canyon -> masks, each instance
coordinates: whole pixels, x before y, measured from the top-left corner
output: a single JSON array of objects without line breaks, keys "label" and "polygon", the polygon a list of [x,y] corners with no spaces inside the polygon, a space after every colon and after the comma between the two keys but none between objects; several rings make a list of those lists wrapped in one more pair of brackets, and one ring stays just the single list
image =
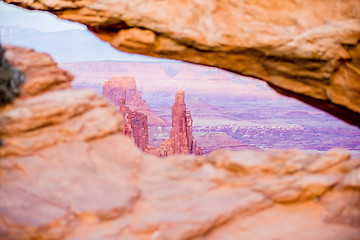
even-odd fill
[{"label": "canyon", "polygon": [[[9,3],[33,10],[45,10],[65,19],[82,23],[97,36],[121,51],[181,60],[221,68],[251,78],[246,78],[212,67],[201,66],[191,71],[192,66],[177,62],[126,63],[112,61],[55,63],[48,54],[10,45],[0,46],[0,62],[1,84],[11,86],[13,95],[0,109],[0,238],[12,240],[23,239],[54,239],[203,240],[232,239],[283,240],[287,239],[358,240],[360,235],[360,160],[359,156],[360,84],[360,6],[357,0],[311,1],[284,0],[206,1],[130,1],[4,0]],[[134,82],[126,85],[135,97],[115,99],[113,104],[101,94],[112,85],[108,80],[114,78],[114,87],[124,87],[117,75]],[[163,120],[163,125],[146,125],[147,115],[131,109],[132,101],[137,102]],[[204,155],[188,154],[147,154],[141,149],[150,146],[179,153],[191,150],[199,153],[198,142]],[[300,104],[295,99],[318,107],[355,126],[350,125],[312,107]],[[284,95],[294,99],[283,98],[268,89],[267,85]],[[155,80],[155,71],[164,77]]]},{"label": "canyon", "polygon": [[166,124],[166,121],[159,117],[150,110],[145,100],[142,99],[141,94],[137,89],[135,79],[134,77],[118,76],[110,79],[104,82],[102,94],[111,102],[115,104],[126,120],[124,130],[125,128],[125,135],[131,138],[139,148],[146,152],[159,156],[166,156],[174,154],[191,154],[202,155],[201,147],[198,147],[192,135],[192,120],[190,111],[186,110],[185,99],[185,91],[178,91],[175,95],[175,103],[172,108],[172,126],[170,138],[162,142],[159,148],[156,148],[149,145],[148,122],[152,125],[160,126]]},{"label": "canyon", "polygon": [[[240,151],[217,150],[207,155],[174,155],[162,158],[143,153],[129,137],[124,136],[125,119],[115,106],[92,90],[84,89],[71,89],[70,82],[74,76],[58,68],[49,55],[7,45],[5,55],[11,65],[24,73],[27,78],[16,101],[0,108],[1,137],[4,144],[0,147],[0,238],[5,239],[174,239],[227,239],[254,238],[259,240],[280,239],[315,239],[332,240],[338,239],[357,240],[360,233],[359,184],[360,159],[352,157],[348,150],[332,149],[323,154],[302,152],[298,150]],[[183,113],[183,92],[178,92],[174,106],[181,105]]]},{"label": "canyon", "polygon": [[213,150],[223,148],[235,150],[243,150],[286,149],[297,148],[309,151],[326,151],[335,147],[341,147],[350,150],[352,154],[359,155],[360,147],[360,131],[357,127],[351,126],[317,109],[280,95],[267,86],[264,82],[249,78],[243,77],[215,68],[175,62],[130,62],[97,61],[93,62],[73,62],[59,63],[60,66],[74,74],[74,80],[71,85],[76,89],[89,88],[94,89],[97,93],[102,94],[104,84],[114,76],[133,76],[136,80],[136,87],[141,90],[141,95],[146,101],[148,108],[167,123],[160,125],[149,125],[149,145],[159,148],[161,143],[170,137],[172,116],[171,104],[175,93],[178,89],[185,89],[187,107],[191,112],[193,121],[192,132],[195,139],[201,145],[203,153],[209,153]]}]

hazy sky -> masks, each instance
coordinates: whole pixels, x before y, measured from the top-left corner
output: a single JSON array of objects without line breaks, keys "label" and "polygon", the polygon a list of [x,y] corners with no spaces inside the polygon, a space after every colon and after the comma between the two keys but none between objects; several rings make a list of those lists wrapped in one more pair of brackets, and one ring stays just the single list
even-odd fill
[{"label": "hazy sky", "polygon": [[74,29],[86,29],[83,25],[64,20],[60,20],[54,15],[47,12],[39,11],[32,11],[1,2],[0,3],[0,26],[18,26],[35,28],[35,29],[46,32],[60,31]]},{"label": "hazy sky", "polygon": [[[50,13],[42,11],[27,10],[16,6],[0,2],[0,27],[15,27],[32,28],[44,32],[55,32],[67,30],[81,29],[85,30],[87,29],[84,25],[57,18],[56,16]],[[84,53],[89,52],[88,58],[82,60],[110,60],[133,61],[170,61],[162,59],[144,56],[143,55],[123,53],[112,48],[109,43],[101,41],[97,37],[93,41],[94,45],[90,48],[98,48],[104,54],[91,53],[95,49],[86,49],[86,45],[82,47]],[[67,53],[66,50],[74,48],[76,45],[71,46],[67,43],[61,46],[51,42],[44,44],[46,45],[41,46],[37,43],[32,42],[24,37],[22,41],[12,42],[12,39],[2,39],[6,43],[20,46],[33,48],[38,51],[47,52],[58,61],[67,61],[71,59],[79,61],[75,53]],[[66,48],[61,55],[57,54],[61,47]],[[89,38],[94,38],[93,34],[89,32]],[[0,36],[0,40],[1,42],[1,34]]]}]

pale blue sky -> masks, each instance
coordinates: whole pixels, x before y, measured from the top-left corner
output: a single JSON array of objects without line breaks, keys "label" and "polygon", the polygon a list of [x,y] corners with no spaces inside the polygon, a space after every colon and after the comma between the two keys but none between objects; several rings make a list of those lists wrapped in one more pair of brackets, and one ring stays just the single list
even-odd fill
[{"label": "pale blue sky", "polygon": [[47,32],[60,31],[74,29],[86,29],[83,25],[64,20],[60,20],[54,15],[47,12],[39,11],[32,11],[28,10],[15,6],[1,2],[0,3],[0,26],[20,26],[28,28],[34,28],[41,31]]},{"label": "pale blue sky", "polygon": [[[13,37],[7,38],[0,35],[0,42],[17,45],[18,46],[29,47],[39,51],[48,53],[58,61],[82,61],[109,60],[132,61],[171,61],[171,60],[149,57],[136,54],[131,54],[120,52],[111,47],[109,43],[102,41],[89,32],[88,31],[87,42],[91,42],[92,46],[79,45],[79,43],[69,41],[64,41],[67,39],[56,39],[56,41],[43,43],[39,41],[31,41],[35,39],[28,39],[29,35],[24,35],[24,37],[20,37],[21,41],[17,40],[17,42]],[[84,25],[57,18],[56,16],[50,13],[42,11],[27,10],[16,6],[0,2],[0,27],[13,27],[32,28],[47,33],[56,32],[68,30],[88,30]],[[76,53],[71,51],[78,46]]]}]

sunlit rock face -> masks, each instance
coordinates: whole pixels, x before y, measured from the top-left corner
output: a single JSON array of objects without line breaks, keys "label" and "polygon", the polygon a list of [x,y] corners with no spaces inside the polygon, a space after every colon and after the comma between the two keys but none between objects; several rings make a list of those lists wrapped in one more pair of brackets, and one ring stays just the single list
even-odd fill
[{"label": "sunlit rock face", "polygon": [[[125,122],[120,112],[105,99],[88,90],[73,90],[69,87],[72,76],[57,67],[48,55],[21,48],[7,47],[6,55],[16,68],[22,68],[27,80],[20,97],[11,104],[0,108],[1,137],[5,140],[0,149],[0,239],[155,239],[159,240],[174,239],[253,239],[264,240],[311,239],[334,240],[338,239],[357,240],[360,233],[360,203],[359,180],[360,159],[352,158],[346,150],[334,149],[324,154],[302,152],[297,150],[256,152],[252,151],[234,152],[221,149],[204,156],[186,155],[175,155],[165,158],[159,158],[142,152],[124,133]],[[44,59],[47,64],[39,64],[42,73],[33,72],[31,67],[34,62],[30,57]],[[37,87],[52,82],[40,91],[27,92],[25,86],[30,83]],[[174,106],[183,111],[183,92],[178,92]],[[189,128],[189,121],[182,121],[173,125]],[[49,79],[63,79],[58,84]]]},{"label": "sunlit rock face", "polygon": [[326,0],[315,1],[311,0],[298,1],[288,0],[280,2],[275,0],[222,1],[218,0],[186,1],[129,1],[125,0],[107,1],[98,0],[92,1],[42,0],[36,1],[14,0],[5,0],[5,2],[16,4],[26,8],[44,10],[55,13],[61,18],[86,24],[89,29],[121,51],[175,59],[215,66],[249,76],[257,77],[282,88],[318,99],[326,100],[345,107],[355,112],[360,112],[360,60],[360,5],[358,0],[334,0],[330,3]]},{"label": "sunlit rock face", "polygon": [[25,155],[35,150],[56,144],[77,140],[86,140],[95,139],[116,132],[121,131],[123,124],[123,118],[117,114],[117,110],[105,98],[98,96],[93,90],[80,90],[76,91],[70,88],[70,83],[73,76],[67,72],[58,68],[56,64],[47,53],[37,53],[30,49],[16,47],[10,46],[6,46],[6,51],[5,55],[9,62],[24,73],[26,77],[26,82],[24,83],[19,96],[14,103],[1,108],[0,113],[0,132],[4,146],[0,148],[0,157],[10,155]]}]

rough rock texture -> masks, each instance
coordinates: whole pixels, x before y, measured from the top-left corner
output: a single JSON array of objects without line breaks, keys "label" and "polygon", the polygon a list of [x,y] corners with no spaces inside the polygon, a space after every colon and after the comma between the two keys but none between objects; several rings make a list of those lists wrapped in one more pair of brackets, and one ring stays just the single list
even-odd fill
[{"label": "rough rock texture", "polygon": [[6,56],[10,63],[25,73],[26,81],[22,86],[20,97],[15,100],[13,104],[0,108],[0,137],[2,138],[4,146],[0,148],[0,157],[13,154],[18,155],[25,155],[42,148],[56,144],[66,142],[77,140],[86,140],[95,139],[121,130],[123,126],[123,118],[111,104],[91,90],[74,90],[70,88],[70,83],[72,79],[72,75],[58,68],[50,56],[44,53],[37,53],[29,49],[10,46],[6,46]]},{"label": "rough rock texture", "polygon": [[[125,127],[125,135],[132,139],[139,148],[145,152],[162,157],[174,154],[193,154],[200,155],[202,154],[201,147],[197,145],[192,134],[192,120],[190,111],[186,110],[186,106],[184,100],[185,91],[178,91],[175,96],[175,103],[172,108],[172,128],[170,138],[161,143],[159,149],[149,145],[148,122],[148,116],[140,112],[130,110],[128,106],[125,98],[121,98],[119,101],[119,110],[126,120]],[[113,90],[109,85],[104,85],[104,92],[108,94],[109,88]],[[111,96],[120,95],[114,92]],[[140,97],[141,101],[146,102]],[[120,96],[126,97],[126,94]],[[133,96],[136,94],[128,94]]]},{"label": "rough rock texture", "polygon": [[71,74],[63,70],[58,68],[57,65],[47,53],[40,54],[31,49],[17,47],[9,45],[5,45],[6,50],[5,55],[11,65],[15,66],[22,72],[26,73],[26,81],[23,85],[21,89],[21,93],[20,98],[25,98],[37,95],[46,92],[55,90],[64,89],[70,88],[70,84],[73,78]]},{"label": "rough rock texture", "polygon": [[330,2],[326,0],[305,0],[301,1],[293,0],[278,1],[274,0],[255,0],[233,1],[214,0],[186,1],[179,0],[173,1],[131,1],[123,0],[109,1],[95,0],[91,1],[43,0],[35,1],[13,0],[4,1],[30,9],[37,9],[52,12],[61,18],[86,24],[90,30],[121,51],[183,60],[191,62],[215,66],[245,75],[263,79],[281,88],[346,107],[355,112],[360,112],[360,43],[360,5],[358,0],[334,0]]},{"label": "rough rock texture", "polygon": [[143,100],[141,94],[137,89],[135,79],[134,77],[120,76],[116,76],[104,82],[103,89],[103,95],[117,106],[121,106],[121,99],[125,99],[127,106],[132,111],[141,113],[147,116],[149,120],[149,125],[165,125],[168,123],[163,119],[154,113],[148,106],[145,100]]},{"label": "rough rock texture", "polygon": [[170,138],[161,143],[160,147],[156,151],[155,155],[160,156],[166,156],[174,154],[193,154],[200,155],[202,154],[201,147],[197,145],[192,134],[192,120],[190,111],[186,110],[185,97],[185,92],[182,90],[178,90],[175,95],[175,102],[172,108],[172,128]]},{"label": "rough rock texture", "polygon": [[[323,155],[315,153],[305,153],[295,150],[258,152],[250,151],[235,152],[220,150],[204,156],[186,155],[174,155],[163,159],[141,152],[130,139],[120,132],[125,121],[114,106],[88,90],[59,89],[55,88],[31,96],[21,97],[12,104],[0,109],[1,134],[5,136],[5,146],[0,148],[0,239],[140,239],[165,240],[198,239],[249,239],[266,240],[307,239],[334,240],[338,239],[357,240],[360,234],[360,180],[359,175],[360,159],[352,159],[346,150],[334,149]],[[43,82],[46,78],[56,79],[53,72],[44,67],[45,74],[31,76],[24,70],[28,80],[34,84]],[[8,54],[18,51],[18,59],[25,59],[28,53],[38,57],[45,56],[25,49],[9,48]],[[182,104],[181,93],[177,99],[178,104]],[[56,74],[64,75],[59,69]]]},{"label": "rough rock texture", "polygon": [[125,135],[131,138],[135,143],[141,150],[145,151],[151,148],[152,148],[149,144],[148,125],[148,119],[147,115],[140,113],[141,112],[131,111],[126,105],[126,100],[124,99],[120,99],[120,105],[119,110],[123,115],[126,120],[125,127]]}]

